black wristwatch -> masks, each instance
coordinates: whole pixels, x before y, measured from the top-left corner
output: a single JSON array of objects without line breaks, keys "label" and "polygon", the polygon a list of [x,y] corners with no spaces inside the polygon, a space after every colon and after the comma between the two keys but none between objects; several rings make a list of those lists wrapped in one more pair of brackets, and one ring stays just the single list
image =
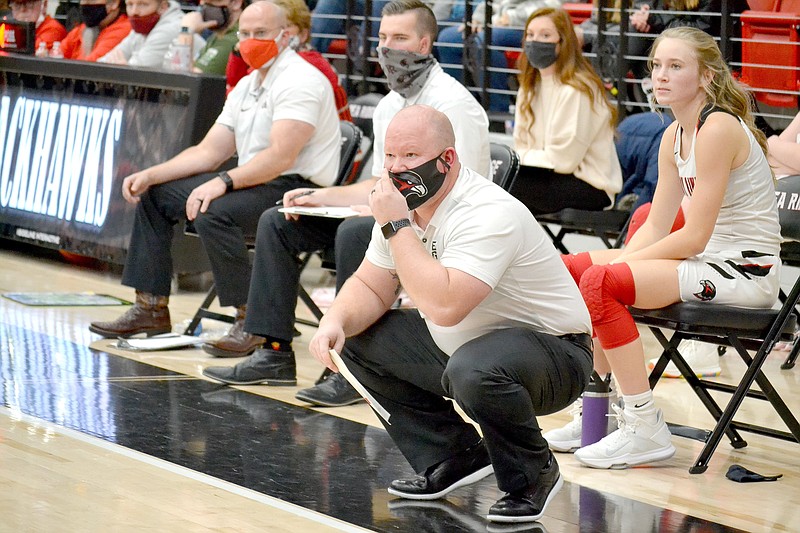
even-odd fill
[{"label": "black wristwatch", "polygon": [[412,226],[409,219],[402,219],[400,220],[391,221],[381,226],[381,230],[384,238],[388,239],[397,233],[400,228]]},{"label": "black wristwatch", "polygon": [[234,183],[232,179],[229,175],[227,171],[223,171],[218,174],[218,177],[225,183],[226,187],[226,194],[234,190]]}]

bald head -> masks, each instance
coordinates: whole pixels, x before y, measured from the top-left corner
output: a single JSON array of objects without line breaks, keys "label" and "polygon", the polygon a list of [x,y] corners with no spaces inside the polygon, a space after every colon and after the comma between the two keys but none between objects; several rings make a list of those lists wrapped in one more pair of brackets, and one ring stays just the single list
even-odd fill
[{"label": "bald head", "polygon": [[240,17],[240,30],[246,29],[248,31],[256,27],[265,26],[269,29],[286,27],[287,23],[287,18],[283,8],[269,1],[259,1],[251,4],[245,8]]},{"label": "bald head", "polygon": [[403,109],[396,114],[387,128],[387,139],[394,130],[402,131],[420,139],[422,145],[429,147],[438,154],[448,147],[455,147],[455,137],[453,128],[447,116],[434,108],[426,105],[414,105]]}]

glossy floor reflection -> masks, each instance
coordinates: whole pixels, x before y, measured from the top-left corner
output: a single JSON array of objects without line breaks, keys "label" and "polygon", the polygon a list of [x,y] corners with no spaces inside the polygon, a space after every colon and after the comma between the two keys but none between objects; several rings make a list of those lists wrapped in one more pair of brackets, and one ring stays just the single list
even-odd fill
[{"label": "glossy floor reflection", "polygon": [[621,497],[566,483],[540,523],[518,526],[490,525],[482,516],[500,495],[492,476],[452,494],[445,500],[424,503],[393,498],[385,491],[390,480],[413,473],[383,430],[147,365],[23,328],[0,322],[0,402],[9,408],[117,444],[368,529],[399,532],[550,531],[623,532],[674,531],[728,532],[737,530]]}]

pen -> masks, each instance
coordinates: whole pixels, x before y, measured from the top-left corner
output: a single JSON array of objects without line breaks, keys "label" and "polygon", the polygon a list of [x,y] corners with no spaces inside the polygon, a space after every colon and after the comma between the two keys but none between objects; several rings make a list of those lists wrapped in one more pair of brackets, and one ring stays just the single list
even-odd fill
[{"label": "pen", "polygon": [[[312,194],[316,191],[310,190],[298,194],[290,198],[290,200],[294,200],[295,199],[303,196],[307,196]],[[281,205],[283,202],[282,198],[281,200],[276,201],[275,205]]]}]

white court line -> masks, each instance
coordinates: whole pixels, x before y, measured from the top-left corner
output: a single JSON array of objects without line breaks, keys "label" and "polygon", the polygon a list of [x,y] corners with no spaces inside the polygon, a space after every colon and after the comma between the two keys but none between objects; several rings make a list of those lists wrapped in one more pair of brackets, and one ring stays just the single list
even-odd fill
[{"label": "white court line", "polygon": [[305,508],[214,477],[101,439],[80,432],[21,412],[4,406],[0,406],[0,415],[15,420],[21,420],[33,426],[51,430],[65,436],[159,468],[167,471],[269,506],[308,520],[317,523],[342,531],[351,532],[369,532],[369,530]]}]

